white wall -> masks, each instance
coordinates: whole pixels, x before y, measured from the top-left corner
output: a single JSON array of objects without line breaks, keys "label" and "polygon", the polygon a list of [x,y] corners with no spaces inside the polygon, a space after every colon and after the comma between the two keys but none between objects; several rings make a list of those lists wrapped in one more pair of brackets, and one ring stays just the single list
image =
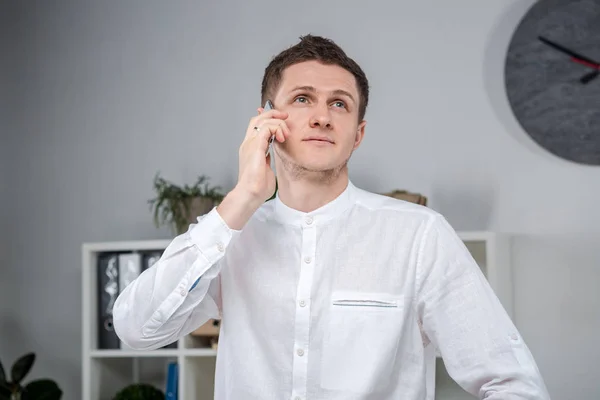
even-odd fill
[{"label": "white wall", "polygon": [[237,149],[249,118],[257,110],[262,73],[271,56],[309,32],[331,36],[366,69],[372,86],[366,139],[351,161],[351,177],[358,186],[378,192],[404,187],[430,196],[430,206],[444,213],[457,229],[487,229],[518,234],[514,257],[516,321],[536,357],[554,399],[600,397],[600,350],[594,344],[600,325],[600,296],[595,288],[600,276],[598,184],[600,169],[566,163],[540,151],[528,142],[508,111],[502,88],[503,55],[512,29],[531,0],[383,2],[293,2],[149,2],[140,0],[127,2],[57,2],[28,5],[18,21],[20,62],[16,81],[20,102],[15,118],[19,128],[9,132],[13,204],[10,214],[11,231],[8,273],[15,291],[21,294],[10,315],[1,314],[2,358],[31,350],[38,352],[37,374],[55,377],[66,390],[65,400],[78,400],[80,385],[80,244],[85,241],[167,238],[167,229],[155,230],[146,201],[153,196],[151,182],[157,170],[176,182],[192,182],[198,174],[208,174],[214,182],[230,190],[237,176]]}]

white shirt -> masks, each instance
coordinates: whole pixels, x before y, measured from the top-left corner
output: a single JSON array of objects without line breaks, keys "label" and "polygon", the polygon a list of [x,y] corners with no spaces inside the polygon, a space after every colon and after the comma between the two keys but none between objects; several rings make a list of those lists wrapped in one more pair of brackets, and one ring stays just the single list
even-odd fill
[{"label": "white shirt", "polygon": [[215,209],[198,218],[198,222],[171,242],[161,259],[124,290],[113,307],[115,332],[128,345],[137,349],[156,349],[192,332],[210,318],[222,318],[216,366],[215,400],[364,400],[423,400],[434,396],[427,392],[426,368],[431,367],[434,355],[425,351],[424,343],[439,349],[451,377],[466,390],[480,399],[518,399],[545,400],[549,397],[533,357],[466,247],[443,217],[429,208],[360,190],[350,182],[339,198],[308,214],[289,208],[277,197],[261,206],[241,231],[230,229]]}]

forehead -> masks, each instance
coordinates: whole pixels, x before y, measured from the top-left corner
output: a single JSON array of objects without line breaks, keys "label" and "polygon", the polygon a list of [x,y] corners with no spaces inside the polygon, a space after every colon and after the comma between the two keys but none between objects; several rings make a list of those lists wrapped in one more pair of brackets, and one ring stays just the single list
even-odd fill
[{"label": "forehead", "polygon": [[331,92],[337,90],[344,90],[358,97],[358,91],[355,78],[350,72],[339,66],[323,64],[317,61],[306,61],[286,67],[282,75],[282,79],[279,87],[278,94],[284,94],[299,86],[312,86],[319,92]]}]

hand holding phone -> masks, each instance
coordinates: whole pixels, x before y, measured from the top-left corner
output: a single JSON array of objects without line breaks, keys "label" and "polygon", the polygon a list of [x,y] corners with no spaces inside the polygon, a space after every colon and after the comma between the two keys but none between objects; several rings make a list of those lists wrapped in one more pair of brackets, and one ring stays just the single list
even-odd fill
[{"label": "hand holding phone", "polygon": [[288,113],[274,108],[271,102],[267,101],[263,110],[259,110],[259,114],[251,118],[248,124],[245,137],[240,146],[238,154],[239,160],[239,166],[238,181],[234,189],[229,192],[217,208],[219,213],[227,225],[235,229],[241,229],[257,209],[267,200],[271,198],[276,188],[276,180],[269,155],[269,150],[274,139],[282,143],[291,135],[286,123]]},{"label": "hand holding phone", "polygon": [[274,140],[282,143],[291,135],[286,123],[288,113],[275,109],[271,101],[266,101],[263,110],[259,109],[259,114],[251,118],[247,127],[246,136],[239,149],[239,172],[237,188],[251,197],[256,197],[260,203],[271,197],[275,188],[275,177],[271,165],[270,148]]}]

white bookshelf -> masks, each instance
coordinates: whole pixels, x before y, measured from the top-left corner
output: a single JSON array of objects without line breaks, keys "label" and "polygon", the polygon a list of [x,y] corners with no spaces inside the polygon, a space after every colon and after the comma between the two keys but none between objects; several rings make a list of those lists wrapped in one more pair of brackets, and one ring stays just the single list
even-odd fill
[{"label": "white bookshelf", "polygon": [[98,349],[97,330],[97,255],[106,252],[118,252],[164,250],[171,241],[165,240],[151,240],[147,241],[135,241],[92,243],[83,243],[82,250],[82,394],[82,400],[111,400],[118,391],[129,384],[138,382],[149,383],[165,391],[168,362],[178,362],[178,399],[183,400],[187,399],[202,400],[213,399],[216,350],[205,346],[199,338],[188,335],[177,342],[177,348],[145,351],[118,349]]},{"label": "white bookshelf", "polygon": [[[213,399],[216,350],[204,347],[196,337],[187,336],[178,341],[177,348],[142,351],[114,349],[108,350],[97,349],[97,255],[104,252],[164,250],[171,240],[138,241],[84,243],[82,250],[82,400],[111,400],[116,392],[130,383],[139,382],[151,383],[164,391],[168,363],[175,361],[179,365],[178,392],[180,400],[206,400]],[[509,238],[499,234],[483,231],[457,232],[480,267],[511,317],[513,312]],[[429,370],[430,384],[435,386],[435,400],[470,400],[475,398],[464,391],[450,379],[440,358],[436,357],[435,365]]]}]

